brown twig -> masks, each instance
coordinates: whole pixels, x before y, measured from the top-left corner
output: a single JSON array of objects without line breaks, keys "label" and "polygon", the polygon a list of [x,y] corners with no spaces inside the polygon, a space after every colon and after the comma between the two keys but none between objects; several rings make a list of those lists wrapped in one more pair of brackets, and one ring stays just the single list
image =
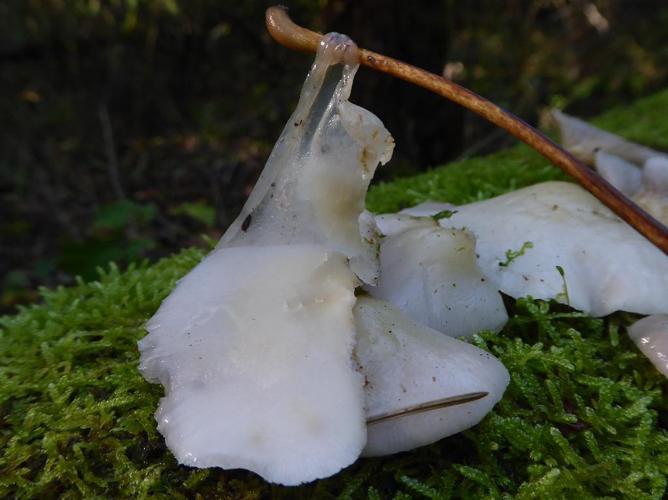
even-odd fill
[{"label": "brown twig", "polygon": [[476,401],[485,397],[490,393],[486,392],[473,392],[439,399],[420,404],[408,406],[400,409],[377,415],[371,416],[367,418],[367,425],[372,425],[378,423],[403,417],[427,412],[460,405]]},{"label": "brown twig", "polygon": [[[567,173],[621,218],[628,223],[665,253],[668,254],[668,228],[649,215],[586,165],[577,159],[543,134],[513,114],[501,108],[490,101],[447,79],[390,57],[360,48],[360,64],[391,75],[424,88],[455,102],[472,111],[505,130],[537,151],[555,165]],[[297,25],[290,19],[284,7],[270,7],[266,12],[266,22],[268,31],[277,42],[291,49],[304,52],[316,52],[323,35]]]}]

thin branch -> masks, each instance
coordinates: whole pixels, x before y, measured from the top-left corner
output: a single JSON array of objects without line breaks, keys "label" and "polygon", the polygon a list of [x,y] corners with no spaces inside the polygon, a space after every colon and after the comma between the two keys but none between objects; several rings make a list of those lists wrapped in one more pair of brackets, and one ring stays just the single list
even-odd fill
[{"label": "thin branch", "polygon": [[427,412],[460,405],[476,401],[485,397],[490,393],[486,392],[473,392],[439,399],[420,404],[408,406],[400,409],[385,413],[368,417],[367,420],[367,425],[372,425],[378,423],[403,417]]},{"label": "thin branch", "polygon": [[[668,254],[668,228],[659,222],[626,197],[587,166],[537,130],[516,116],[477,94],[447,79],[390,57],[360,48],[359,50],[360,64],[390,75],[424,88],[455,102],[472,111],[505,130],[534,149],[555,165],[571,176],[582,186],[665,253]],[[266,22],[269,33],[277,42],[291,49],[304,52],[316,52],[323,36],[297,25],[290,19],[284,7],[270,7],[266,12]]]}]

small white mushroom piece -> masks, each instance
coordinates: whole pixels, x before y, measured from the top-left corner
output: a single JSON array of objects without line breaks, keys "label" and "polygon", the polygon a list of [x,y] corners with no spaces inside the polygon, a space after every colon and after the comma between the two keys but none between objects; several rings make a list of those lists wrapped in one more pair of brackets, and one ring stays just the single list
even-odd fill
[{"label": "small white mushroom piece", "polygon": [[643,166],[643,181],[647,189],[651,189],[665,196],[668,196],[668,157],[664,156],[657,156],[648,159]]},{"label": "small white mushroom piece", "polygon": [[406,214],[403,211],[398,213],[379,214],[375,216],[375,223],[378,230],[383,237],[393,236],[409,229],[418,227],[435,228],[439,227],[438,223],[433,217],[417,216]]},{"label": "small white mushroom piece", "polygon": [[369,423],[367,433],[367,443],[362,455],[375,456],[391,454],[429,444],[467,429],[479,423],[501,398],[509,382],[509,374],[500,361],[490,354],[472,345],[448,336],[410,320],[387,302],[359,296],[355,309],[355,321],[358,338],[355,352],[361,370],[364,374],[367,410],[369,417],[391,414],[399,410],[452,396],[478,392],[489,393],[484,398],[461,405],[414,413]]},{"label": "small white mushroom piece", "polygon": [[642,187],[642,170],[636,165],[618,156],[602,151],[597,151],[594,156],[594,164],[596,169],[599,174],[617,189],[630,198],[640,191]]},{"label": "small white mushroom piece", "polygon": [[597,151],[602,151],[617,156],[637,165],[641,165],[650,158],[658,156],[666,156],[655,150],[624,139],[619,136],[593,126],[582,120],[557,110],[553,110],[550,114],[553,121],[557,125],[561,141],[565,148],[581,160],[590,164],[594,164],[594,157]]},{"label": "small white mushroom piece", "polygon": [[647,356],[654,365],[664,376],[668,377],[668,315],[663,314],[645,317],[631,325],[628,330],[629,337],[633,340],[641,352]]},{"label": "small white mushroom piece", "polygon": [[557,124],[564,147],[582,160],[594,165],[600,175],[662,223],[668,225],[668,155],[652,149],[626,140],[616,135],[597,128],[579,119],[553,109],[551,119]]},{"label": "small white mushroom piece", "polygon": [[356,280],[343,255],[316,245],[289,245],[268,247],[235,247],[213,252],[181,281],[147,325],[150,334],[140,342],[142,374],[150,381],[159,381],[166,388],[156,416],[159,431],[165,436],[166,443],[180,463],[197,467],[246,468],[275,483],[295,484],[330,475],[356,460],[365,442],[363,379],[350,360],[355,336],[352,313]]},{"label": "small white mushroom piece", "polygon": [[515,298],[527,296],[547,300],[554,299],[595,316],[603,316],[619,310],[645,314],[661,314],[668,310],[668,257],[619,218],[589,193],[575,184],[563,182],[545,182],[483,201],[457,207],[451,217],[438,219],[441,227],[466,228],[475,235],[478,264],[484,276],[490,279],[499,290]]},{"label": "small white mushroom piece", "polygon": [[214,251],[181,280],[146,326],[148,334],[140,343],[140,370],[149,381],[159,381],[166,390],[156,414],[160,431],[179,463],[200,467],[246,468],[273,482],[294,485],[332,475],[356,460],[366,443],[363,378],[352,361],[355,333],[353,317],[354,291],[360,280],[371,284],[377,276],[377,242],[373,218],[364,211],[364,196],[376,166],[391,156],[393,141],[381,122],[371,113],[348,102],[353,77],[357,68],[356,46],[344,36],[327,34],[303,88],[297,108],[276,145],[259,180],[243,210]]},{"label": "small white mushroom piece", "polygon": [[377,286],[369,286],[365,289],[374,297],[388,301],[403,313],[416,321],[454,337],[467,337],[484,330],[500,331],[509,319],[497,287],[485,277],[479,268],[476,260],[475,239],[470,232],[458,229],[438,227],[431,217],[416,220],[413,227],[385,237],[381,242],[380,265],[380,275]]},{"label": "small white mushroom piece", "polygon": [[668,157],[653,157],[647,160],[643,166],[642,173],[642,188],[631,198],[649,213],[665,225],[668,225]]},{"label": "small white mushroom piece", "polygon": [[439,202],[429,201],[404,209],[397,213],[388,213],[375,216],[375,220],[378,230],[384,237],[395,235],[410,228],[421,227],[438,227],[436,214],[449,214],[455,210],[456,206],[452,204]]},{"label": "small white mushroom piece", "polygon": [[427,201],[415,206],[403,209],[399,213],[403,215],[407,215],[417,217],[429,217],[441,212],[457,210],[455,205],[447,203]]},{"label": "small white mushroom piece", "polygon": [[668,225],[668,157],[656,156],[647,159],[641,167],[640,167],[614,155],[600,151],[595,154],[595,167],[599,174],[624,194],[661,222]]}]

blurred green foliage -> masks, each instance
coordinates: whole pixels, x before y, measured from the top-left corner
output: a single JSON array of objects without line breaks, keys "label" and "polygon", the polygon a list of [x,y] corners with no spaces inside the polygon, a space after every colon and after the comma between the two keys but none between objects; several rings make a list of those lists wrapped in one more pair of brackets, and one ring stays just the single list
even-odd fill
[{"label": "blurred green foliage", "polygon": [[170,213],[174,215],[186,215],[200,222],[206,226],[209,227],[213,226],[215,222],[215,209],[209,205],[204,201],[200,200],[195,202],[185,202],[173,208]]},{"label": "blurred green foliage", "polygon": [[[0,3],[0,235],[0,311],[35,299],[35,286],[72,282],[75,275],[89,276],[110,257],[122,264],[145,258],[156,258],[188,245],[201,244],[201,234],[216,239],[238,212],[295,103],[311,56],[292,53],[274,43],[264,31],[264,9],[274,1],[164,0],[6,0]],[[625,3],[611,0],[548,0],[403,2],[399,0],[297,0],[288,2],[295,21],[322,31],[335,30],[349,34],[362,45],[445,74],[534,122],[543,106],[556,104],[586,116],[646,94],[668,83],[668,3],[658,0]],[[397,146],[393,163],[378,172],[382,179],[412,174],[451,159],[485,153],[511,144],[504,133],[437,97],[384,76],[360,70],[352,99],[378,114],[395,136]],[[115,207],[122,227],[100,228],[111,207]],[[153,207],[150,218],[130,207]]]},{"label": "blurred green foliage", "polygon": [[154,205],[143,205],[127,200],[123,200],[118,202],[103,206],[98,210],[92,223],[89,237],[83,241],[68,241],[64,243],[57,263],[59,268],[73,275],[77,275],[87,280],[96,277],[98,269],[104,266],[109,262],[116,262],[124,265],[137,260],[148,251],[155,247],[155,240],[140,236],[151,232],[144,229],[154,220],[158,212]]}]

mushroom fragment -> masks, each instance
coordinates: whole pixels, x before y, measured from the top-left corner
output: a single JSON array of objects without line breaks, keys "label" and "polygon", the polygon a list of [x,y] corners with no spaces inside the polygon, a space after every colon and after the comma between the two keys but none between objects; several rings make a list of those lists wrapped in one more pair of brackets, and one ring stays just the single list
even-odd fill
[{"label": "mushroom fragment", "polygon": [[595,316],[603,316],[618,310],[647,314],[657,314],[668,311],[668,257],[619,219],[595,198],[577,185],[564,182],[545,182],[483,201],[457,207],[452,216],[438,220],[442,227],[465,228],[475,235],[479,268],[502,292],[516,298],[527,296],[546,300],[554,299]]},{"label": "mushroom fragment", "polygon": [[[429,216],[416,215],[406,214],[404,210],[398,213],[381,214],[374,217],[377,229],[384,238],[396,235],[406,230],[418,227],[433,228],[439,227],[435,218],[430,215],[440,211],[440,209],[427,208],[430,212]],[[435,203],[429,202],[430,207],[440,205]],[[422,207],[420,205],[413,208]],[[382,249],[382,240],[381,242],[381,251]]]},{"label": "mushroom fragment", "polygon": [[664,376],[668,377],[668,315],[655,315],[646,317],[636,322],[628,328],[629,337],[633,340],[641,352],[647,356],[654,365]]},{"label": "mushroom fragment", "polygon": [[333,34],[326,37],[304,85],[297,108],[278,141],[262,175],[238,219],[229,228],[214,251],[181,280],[146,327],[149,334],[138,344],[141,352],[140,370],[149,381],[159,381],[166,389],[156,416],[168,446],[180,463],[201,467],[245,468],[256,472],[271,482],[293,485],[333,474],[357,459],[366,442],[363,382],[351,359],[354,345],[353,304],[357,278],[372,284],[377,276],[377,241],[372,217],[363,211],[364,196],[377,164],[390,158],[394,141],[377,117],[347,101],[357,66],[354,44],[344,36]]},{"label": "mushroom fragment", "polygon": [[166,392],[156,415],[159,430],[180,463],[198,467],[246,468],[275,483],[294,484],[332,474],[356,459],[365,443],[362,378],[350,361],[354,338],[352,311],[356,281],[342,254],[314,245],[285,245],[266,247],[232,247],[213,252],[180,282],[146,326],[150,334],[139,343],[142,354],[140,369],[148,380],[163,383]]},{"label": "mushroom fragment", "polygon": [[668,157],[654,157],[647,160],[643,166],[642,177],[642,189],[631,198],[649,213],[665,225],[668,225]]},{"label": "mushroom fragment", "polygon": [[[413,218],[413,227],[385,237],[381,242],[380,263],[380,275],[377,286],[370,286],[365,289],[374,297],[388,301],[403,313],[417,322],[455,337],[467,337],[484,330],[500,331],[508,319],[504,304],[498,290],[481,272],[476,261],[475,239],[470,232],[451,228],[447,229],[438,227],[432,218]],[[394,221],[399,225],[406,216],[400,214]],[[388,230],[387,220],[379,226]]]},{"label": "mushroom fragment", "polygon": [[634,201],[650,214],[663,223],[668,225],[668,157],[659,156],[651,157],[640,167],[626,161],[619,157],[600,151],[595,154],[595,166],[600,175],[623,193]]},{"label": "mushroom fragment", "polygon": [[[364,199],[370,182],[379,163],[384,164],[393,156],[394,140],[378,118],[366,110],[348,101],[354,76],[358,68],[354,43],[344,35],[330,34],[325,49],[321,48],[304,85],[297,108],[289,120],[249,198],[240,214],[220,240],[218,247],[257,245],[317,243],[350,257],[352,270],[366,283],[373,283],[377,277],[377,237],[372,216],[364,211]],[[343,67],[335,63],[351,61]]]},{"label": "mushroom fragment", "polygon": [[355,321],[358,338],[355,353],[361,370],[364,374],[367,411],[370,416],[391,413],[400,409],[440,399],[445,396],[481,392],[489,393],[484,398],[462,405],[408,414],[370,424],[368,428],[367,443],[362,455],[369,456],[385,455],[411,449],[431,443],[474,426],[488,413],[501,398],[509,382],[509,374],[500,361],[490,354],[470,344],[450,337],[407,318],[387,302],[360,296],[355,307]]},{"label": "mushroom fragment", "polygon": [[597,151],[594,156],[594,165],[599,174],[616,188],[627,196],[632,197],[638,193],[642,187],[642,171],[634,164],[618,156],[602,151]]},{"label": "mushroom fragment", "polygon": [[595,127],[583,121],[555,110],[550,115],[558,127],[562,142],[570,152],[594,166],[601,176],[663,224],[668,226],[668,155],[626,140],[618,136]]},{"label": "mushroom fragment", "polygon": [[643,167],[643,176],[648,189],[652,189],[664,195],[668,195],[668,156],[658,156],[650,158],[646,161]]},{"label": "mushroom fragment", "polygon": [[549,117],[557,126],[562,143],[567,150],[586,163],[593,164],[596,152],[601,151],[620,157],[629,162],[641,165],[650,158],[663,155],[650,148],[631,142],[611,133],[598,128],[572,116],[566,114],[558,110],[552,110]]}]

